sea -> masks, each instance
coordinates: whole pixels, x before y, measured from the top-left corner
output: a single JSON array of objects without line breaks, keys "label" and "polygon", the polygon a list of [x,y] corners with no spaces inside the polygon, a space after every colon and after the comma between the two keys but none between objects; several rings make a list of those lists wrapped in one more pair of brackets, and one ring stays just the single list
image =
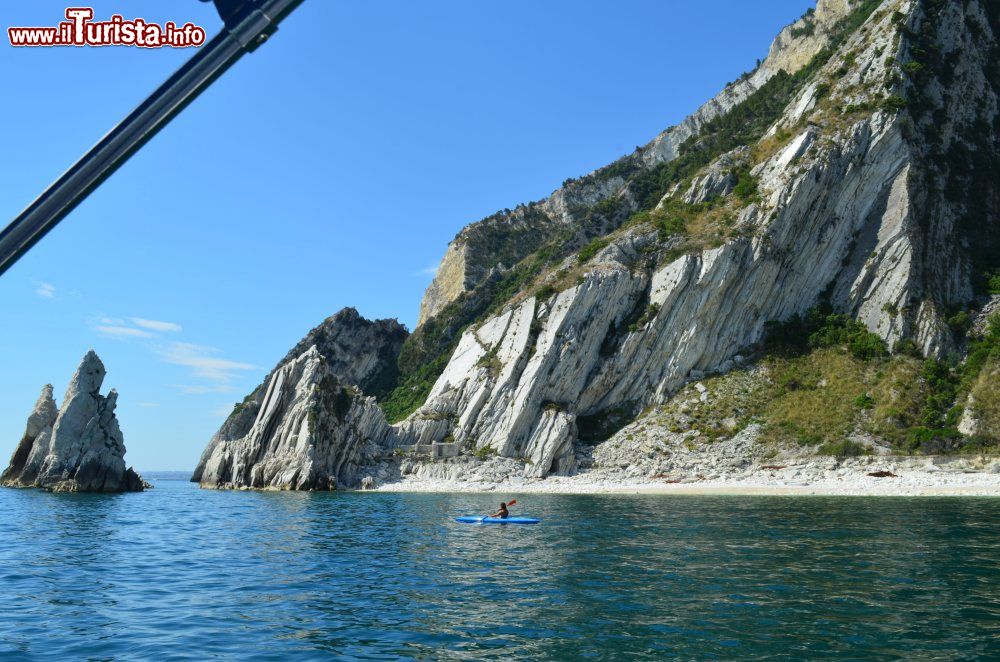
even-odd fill
[{"label": "sea", "polygon": [[[541,659],[1000,659],[1000,500],[988,498],[596,495],[234,492],[202,490],[187,481],[160,477],[145,493],[114,495],[51,494],[35,490],[0,489],[0,660],[86,660]],[[456,523],[455,516],[485,514],[512,497],[518,500],[511,513],[541,518],[537,525],[473,525]]]}]

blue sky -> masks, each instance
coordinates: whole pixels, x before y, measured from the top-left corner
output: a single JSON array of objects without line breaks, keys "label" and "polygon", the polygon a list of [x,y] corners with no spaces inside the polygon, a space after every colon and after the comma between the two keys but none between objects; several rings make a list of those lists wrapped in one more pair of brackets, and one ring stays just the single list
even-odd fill
[{"label": "blue sky", "polygon": [[[129,461],[141,470],[191,470],[205,444],[227,413],[312,325],[347,305],[372,318],[395,317],[412,328],[424,289],[448,241],[465,225],[504,207],[546,196],[567,177],[584,174],[625,154],[682,118],[765,55],[773,35],[812,5],[808,0],[618,1],[573,0],[485,2],[342,2],[307,0],[266,45],[237,64],[0,280],[0,345],[4,367],[0,388],[0,454],[12,452],[43,383],[53,382],[60,405],[67,381],[88,347],[97,350],[109,370],[104,389],[116,387]],[[0,69],[5,99],[0,106],[0,222],[6,223],[187,58],[192,50],[117,48],[12,49],[6,41],[7,26],[57,24],[66,3],[0,0]],[[214,34],[219,24],[211,6],[190,0],[92,0],[98,21],[116,13],[162,23],[192,21]]]}]

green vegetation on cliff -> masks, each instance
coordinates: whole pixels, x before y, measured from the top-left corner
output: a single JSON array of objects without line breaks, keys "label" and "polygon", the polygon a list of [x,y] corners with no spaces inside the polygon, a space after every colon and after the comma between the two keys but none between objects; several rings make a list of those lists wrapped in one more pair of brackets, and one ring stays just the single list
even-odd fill
[{"label": "green vegetation on cliff", "polygon": [[[588,209],[574,210],[583,219],[577,228],[550,229],[537,205],[527,205],[512,212],[530,220],[525,226],[534,233],[534,242],[525,242],[523,232],[514,236],[511,223],[478,223],[462,231],[485,236],[488,258],[476,260],[484,266],[505,264],[508,270],[485,277],[473,290],[462,294],[411,334],[399,355],[397,384],[380,403],[391,422],[403,419],[422,405],[465,328],[486,318],[523,291],[551,295],[558,287],[550,283],[541,286],[538,279],[580,248],[578,262],[585,263],[607,244],[604,237],[627,221],[631,224],[648,222],[659,229],[661,238],[685,237],[673,252],[698,250],[716,244],[732,234],[733,209],[721,204],[686,205],[673,200],[657,211],[653,209],[671,187],[685,182],[723,153],[758,142],[798,92],[828,60],[845,39],[865,21],[879,4],[878,0],[864,0],[833,29],[829,45],[794,75],[780,71],[741,103],[705,124],[700,133],[683,143],[677,160],[648,167],[637,152],[585,177],[565,182],[569,186],[583,186],[614,177],[624,178],[630,197],[609,196]],[[745,201],[756,195],[756,183],[747,171],[740,171],[735,196]],[[506,210],[492,220],[504,220],[512,213]],[[525,256],[523,246],[539,247]]]},{"label": "green vegetation on cliff", "polygon": [[[974,273],[973,285],[980,294],[1000,289],[1000,283],[992,280],[1000,271],[1000,230],[996,223],[983,222],[1000,216],[1000,193],[994,160],[996,135],[1000,135],[1000,118],[984,103],[978,104],[976,117],[966,120],[952,116],[948,105],[952,100],[937,93],[938,85],[935,80],[950,82],[963,73],[957,70],[957,51],[946,52],[957,45],[938,43],[937,28],[941,13],[952,6],[951,0],[923,0],[924,18],[916,27],[900,25],[912,59],[903,65],[903,84],[914,129],[922,138],[927,150],[923,157],[924,188],[930,193],[923,214],[928,232],[937,225],[934,221],[946,212],[946,206],[958,212],[954,227],[961,240],[949,235],[946,243],[956,247],[956,251],[971,261]],[[1000,43],[993,39],[983,65],[986,82],[995,94],[1000,95]],[[1000,13],[992,6],[985,14],[992,35],[1000,35]],[[986,30],[971,13],[966,19],[966,25],[979,40],[985,39]]]},{"label": "green vegetation on cliff", "polygon": [[[738,147],[752,145],[760,140],[773,123],[777,120],[793,98],[823,65],[827,63],[837,49],[850,34],[860,27],[880,4],[879,0],[867,0],[860,4],[832,30],[829,45],[812,58],[810,62],[794,74],[779,71],[757,90],[727,112],[706,123],[699,134],[682,143],[678,158],[644,170],[638,157],[629,157],[596,172],[593,177],[623,176],[627,179],[629,189],[638,204],[639,211],[649,211],[658,203],[672,186],[690,178],[719,156]],[[740,197],[750,197],[756,188],[748,177],[741,177]]]},{"label": "green vegetation on cliff", "polygon": [[[773,326],[756,365],[702,380],[700,387],[690,384],[658,410],[658,417],[672,431],[698,430],[698,439],[707,443],[732,435],[754,421],[762,426],[762,442],[811,446],[824,455],[848,456],[871,452],[862,440],[868,438],[887,445],[894,451],[907,454],[933,454],[1000,450],[1000,397],[995,386],[1000,375],[1000,316],[993,319],[986,335],[971,341],[967,360],[957,365],[902,353],[888,354],[880,339],[840,316],[818,308],[801,318]],[[964,438],[955,428],[969,393],[972,397],[971,411],[978,423],[976,434]]]},{"label": "green vegetation on cliff", "polygon": [[421,365],[401,381],[380,404],[389,422],[393,423],[403,420],[423,404],[426,400],[434,383],[446,366],[450,354],[444,353],[432,362]]},{"label": "green vegetation on cliff", "polygon": [[[823,371],[826,389],[819,401],[814,398],[815,392],[790,395],[797,387],[785,391],[788,412],[797,411],[813,422],[833,417],[840,425],[828,420],[820,425],[785,425],[802,442],[830,441],[830,429],[843,436],[844,425],[853,425],[888,442],[901,452],[934,453],[977,449],[1000,443],[1000,436],[984,433],[965,440],[956,430],[966,397],[1000,357],[1000,318],[992,319],[987,333],[981,338],[971,340],[968,357],[961,363],[930,358],[920,360],[905,342],[890,357],[880,338],[870,333],[860,324],[840,315],[830,315],[821,309],[815,309],[806,316],[772,327],[767,344],[771,351],[770,361],[784,361],[778,385],[810,383],[808,375],[825,365],[830,369]],[[858,413],[869,410],[862,421],[847,410],[850,390],[836,393],[835,385],[845,381],[859,394],[853,404]],[[835,366],[829,364],[829,355],[805,349],[838,348],[845,349],[851,360],[842,357]],[[778,420],[788,422],[790,418],[778,416]]]}]

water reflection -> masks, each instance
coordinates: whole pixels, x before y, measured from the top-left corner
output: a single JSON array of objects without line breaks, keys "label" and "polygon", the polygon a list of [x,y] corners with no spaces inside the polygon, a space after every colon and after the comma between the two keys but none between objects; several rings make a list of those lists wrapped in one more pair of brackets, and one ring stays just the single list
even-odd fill
[{"label": "water reflection", "polygon": [[517,496],[519,512],[543,518],[541,526],[467,526],[452,522],[455,515],[486,512],[495,506],[496,495],[230,493],[201,491],[185,483],[162,482],[153,492],[119,496],[58,495],[0,490],[0,656],[201,658],[215,655],[272,658],[318,655],[463,658],[708,657],[733,658],[850,656],[857,657],[985,657],[998,654],[1000,517],[988,499],[855,499],[736,497]]}]

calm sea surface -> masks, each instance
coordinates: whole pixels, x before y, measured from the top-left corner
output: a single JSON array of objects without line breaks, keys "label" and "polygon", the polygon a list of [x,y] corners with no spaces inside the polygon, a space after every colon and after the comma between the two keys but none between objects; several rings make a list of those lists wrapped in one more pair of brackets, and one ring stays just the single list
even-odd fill
[{"label": "calm sea surface", "polygon": [[483,495],[233,493],[200,490],[187,482],[160,480],[153,491],[129,495],[53,495],[38,491],[0,490],[0,657],[4,659],[112,659],[519,658],[555,659],[833,657],[970,659],[1000,656],[1000,500],[961,498],[882,498],[523,496],[514,512],[542,517],[538,526],[478,526],[453,523],[453,515],[484,513],[500,497]]}]

